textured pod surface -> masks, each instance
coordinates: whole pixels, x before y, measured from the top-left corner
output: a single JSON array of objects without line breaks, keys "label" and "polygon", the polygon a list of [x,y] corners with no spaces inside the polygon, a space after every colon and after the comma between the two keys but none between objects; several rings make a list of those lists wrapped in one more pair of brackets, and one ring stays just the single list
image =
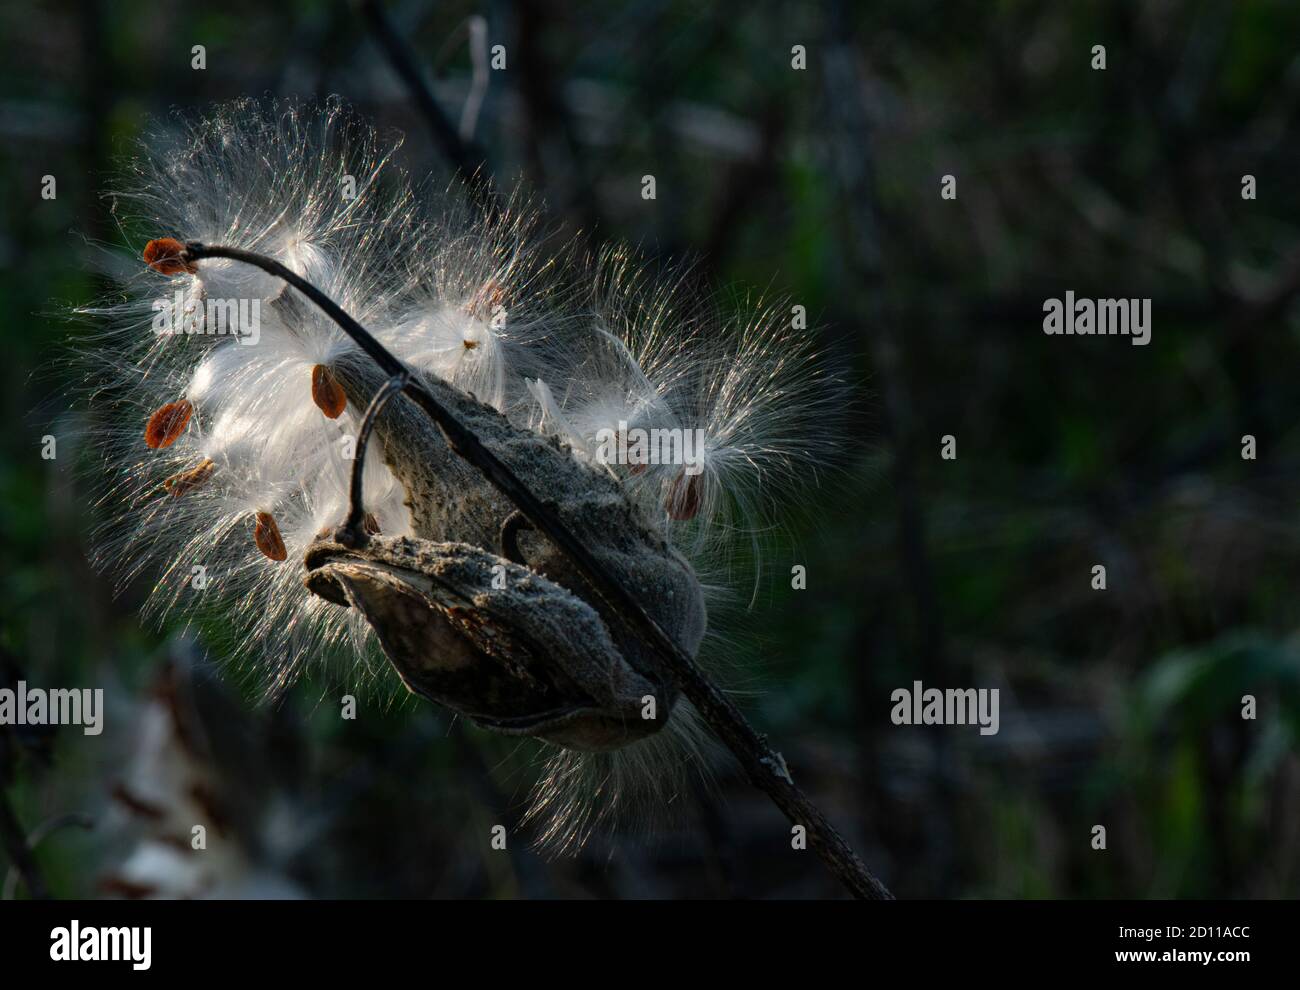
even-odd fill
[{"label": "textured pod surface", "polygon": [[315,543],[306,556],[307,588],[329,600],[358,608],[374,628],[387,656],[411,691],[465,715],[483,727],[509,734],[534,735],[568,748],[597,751],[615,749],[660,730],[662,718],[642,718],[643,698],[659,698],[658,714],[668,710],[663,686],[656,686],[631,669],[618,652],[601,617],[590,606],[564,588],[519,565],[467,544],[375,537],[349,549],[327,537]]},{"label": "textured pod surface", "polygon": [[[651,616],[693,656],[698,650],[706,630],[707,614],[702,590],[691,565],[656,533],[616,479],[574,458],[564,443],[514,426],[504,415],[428,375],[420,381],[537,495],[552,506],[563,521],[641,601]],[[443,435],[421,410],[404,397],[388,403],[376,421],[375,433],[385,463],[404,489],[415,535],[427,540],[463,542],[494,551],[499,549],[502,526],[516,508],[446,444]],[[586,600],[602,615],[604,607],[565,555],[538,533],[527,529],[518,539],[527,566]],[[353,404],[364,407],[385,378],[363,355],[341,357],[336,371]],[[667,681],[655,654],[613,616],[605,616],[619,648],[633,666],[661,684]]]}]

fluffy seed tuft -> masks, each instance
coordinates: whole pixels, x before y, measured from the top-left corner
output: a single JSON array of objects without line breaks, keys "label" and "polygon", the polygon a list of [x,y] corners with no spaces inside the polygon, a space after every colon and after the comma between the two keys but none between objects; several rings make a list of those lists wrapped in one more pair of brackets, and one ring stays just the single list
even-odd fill
[{"label": "fluffy seed tuft", "polygon": [[[273,564],[302,558],[315,535],[345,519],[352,462],[343,452],[363,413],[350,404],[334,371],[357,350],[333,323],[278,279],[228,259],[187,260],[181,238],[268,254],[319,287],[411,368],[470,393],[518,428],[546,437],[549,446],[618,480],[642,525],[692,565],[715,601],[727,599],[746,547],[779,521],[782,506],[815,486],[838,447],[843,394],[810,332],[791,330],[785,304],[739,299],[723,307],[691,286],[686,273],[653,271],[624,250],[592,256],[545,236],[536,211],[518,195],[485,220],[458,198],[416,187],[389,161],[394,150],[335,101],[318,108],[241,100],[151,139],[115,209],[125,221],[179,234],[146,244],[143,263],[156,272],[184,280],[127,279],[122,296],[86,311],[107,325],[106,341],[89,356],[92,402],[114,387],[136,413],[104,435],[106,503],[119,509],[103,526],[96,560],[129,581],[146,571],[158,577],[148,608],[158,618],[179,609],[214,611],[232,633],[232,653],[262,674],[271,693],[283,691],[310,665],[329,665],[350,682],[365,677],[398,687],[364,617],[308,593],[300,567]],[[566,751],[549,759],[531,813],[556,847],[575,844],[649,786],[667,803],[683,763],[696,763],[700,740],[687,704],[678,703],[662,733],[597,759]],[[414,536],[408,494],[380,455],[364,463],[365,531],[393,537]],[[205,304],[216,299],[258,305],[257,340],[207,332],[170,335],[152,332],[159,313],[204,328]],[[610,463],[600,455],[602,438],[632,430],[661,431],[693,458]],[[198,596],[187,585],[192,562],[201,562],[223,578]],[[700,662],[715,665],[723,638],[714,622]],[[147,416],[146,455],[139,448],[139,421]]]}]

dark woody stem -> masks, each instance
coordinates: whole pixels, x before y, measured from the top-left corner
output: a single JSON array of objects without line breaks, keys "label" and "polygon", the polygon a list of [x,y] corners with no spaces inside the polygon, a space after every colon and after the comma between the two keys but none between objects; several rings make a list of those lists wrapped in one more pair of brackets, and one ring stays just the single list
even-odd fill
[{"label": "dark woody stem", "polygon": [[[634,628],[661,657],[684,695],[741,764],[752,783],[767,794],[795,826],[802,826],[814,850],[851,893],[857,898],[893,900],[891,893],[869,871],[858,856],[790,776],[783,757],[749,723],[738,708],[655,621],[632,595],[515,474],[425,388],[416,380],[406,376],[401,390],[431,417],[453,451],[480,471],[486,479],[516,506],[526,519],[564,552],[617,616]],[[185,259],[225,258],[248,263],[284,280],[327,313],[391,378],[410,375],[404,364],[322,291],[274,259],[241,249],[190,242],[185,247]]]},{"label": "dark woody stem", "polygon": [[363,478],[365,453],[376,417],[391,397],[404,388],[410,377],[405,370],[391,378],[377,391],[364,413],[356,441],[350,485],[350,502],[349,513],[344,525],[345,529],[356,535],[362,525],[365,514],[363,499]]}]

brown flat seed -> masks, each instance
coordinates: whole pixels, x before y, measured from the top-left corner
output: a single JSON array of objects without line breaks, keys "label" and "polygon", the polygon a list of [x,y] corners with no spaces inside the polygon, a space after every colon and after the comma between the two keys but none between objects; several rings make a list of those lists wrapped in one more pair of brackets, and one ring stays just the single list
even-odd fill
[{"label": "brown flat seed", "polygon": [[256,517],[254,540],[259,550],[268,558],[274,561],[282,561],[287,559],[287,551],[275,520],[268,512],[257,512]]},{"label": "brown flat seed", "polygon": [[678,521],[690,520],[698,513],[701,501],[700,484],[699,476],[687,476],[684,471],[676,476],[670,487],[665,507],[671,519]]},{"label": "brown flat seed", "polygon": [[175,474],[164,480],[163,487],[174,497],[179,497],[198,487],[211,476],[215,468],[214,462],[210,459],[205,459],[194,468]]},{"label": "brown flat seed", "polygon": [[346,408],[347,398],[342,386],[332,372],[327,366],[318,364],[312,368],[312,399],[325,416],[331,419],[338,418]]},{"label": "brown flat seed", "polygon": [[164,448],[171,445],[185,429],[193,411],[193,405],[187,400],[181,400],[163,405],[151,415],[146,425],[145,438],[146,445],[152,449]]},{"label": "brown flat seed", "polygon": [[193,274],[197,272],[197,267],[185,257],[185,246],[175,238],[165,237],[151,240],[146,245],[143,252],[143,259],[150,268],[165,275],[175,275],[183,272]]},{"label": "brown flat seed", "polygon": [[371,535],[378,535],[381,530],[377,519],[372,513],[367,512],[363,519],[362,525],[365,532]]}]

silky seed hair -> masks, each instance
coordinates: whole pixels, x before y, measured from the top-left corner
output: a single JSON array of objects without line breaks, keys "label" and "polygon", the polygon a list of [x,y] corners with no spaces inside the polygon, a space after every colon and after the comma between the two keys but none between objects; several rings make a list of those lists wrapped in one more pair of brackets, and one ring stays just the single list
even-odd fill
[{"label": "silky seed hair", "polygon": [[[124,236],[141,250],[115,296],[83,309],[97,335],[82,351],[104,519],[97,532],[94,560],[124,585],[146,577],[154,583],[145,611],[155,620],[201,621],[226,632],[218,651],[275,697],[313,666],[348,684],[400,688],[363,617],[310,594],[303,585],[302,556],[316,534],[347,516],[351,444],[364,412],[349,405],[329,366],[356,345],[300,294],[257,269],[224,259],[185,260],[182,243],[193,240],[265,253],[316,285],[413,369],[435,375],[497,409],[517,427],[558,438],[565,451],[617,477],[651,526],[691,561],[713,601],[748,592],[731,552],[779,523],[784,505],[807,497],[836,455],[844,388],[827,370],[812,332],[793,329],[789,304],[740,299],[721,308],[695,288],[692,273],[647,267],[625,248],[590,255],[546,233],[542,211],[519,194],[485,218],[460,190],[414,184],[392,161],[400,141],[383,139],[335,99],[318,106],[242,99],[195,119],[177,119],[149,134],[111,201]],[[547,845],[570,849],[620,811],[646,812],[673,803],[684,766],[703,767],[704,735],[683,698],[660,733],[612,754],[549,753],[529,814]],[[599,438],[625,427],[701,431],[701,471],[687,474],[684,464],[603,464]],[[364,463],[366,528],[389,536],[414,535],[403,489],[379,455]],[[256,307],[256,333],[216,333],[212,305],[233,299]],[[708,670],[727,653],[726,635],[715,622],[698,659]]]}]

